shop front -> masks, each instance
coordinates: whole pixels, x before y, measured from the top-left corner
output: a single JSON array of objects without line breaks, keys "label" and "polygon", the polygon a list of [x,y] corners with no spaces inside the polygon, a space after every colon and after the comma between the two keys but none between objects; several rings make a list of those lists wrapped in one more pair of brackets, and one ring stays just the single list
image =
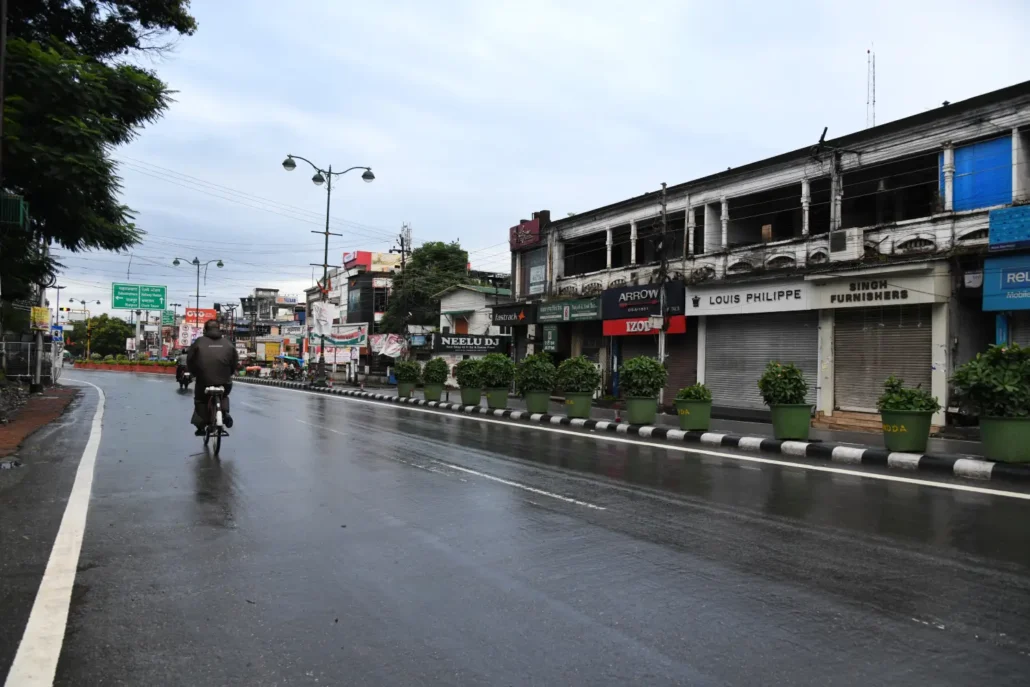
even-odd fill
[{"label": "shop front", "polygon": [[690,287],[687,294],[688,312],[699,317],[696,345],[701,359],[698,364],[698,381],[702,381],[712,390],[714,407],[754,411],[766,409],[756,384],[769,361],[792,362],[800,367],[809,384],[808,401],[815,404],[819,355],[819,318],[811,303],[812,286],[801,279],[776,282],[756,282],[728,285],[703,285]]},{"label": "shop front", "polygon": [[[660,358],[664,348],[664,361],[669,373],[667,385],[662,395],[663,402],[668,402],[679,388],[694,383],[697,369],[696,341],[687,336],[688,323],[684,311],[684,286],[677,281],[664,285],[665,315],[661,325],[655,318],[662,316],[662,286],[655,284],[608,289],[601,294],[602,322],[602,334],[609,343],[608,357],[610,369],[616,372],[624,360],[641,356]],[[618,392],[617,374],[612,374],[613,394]]]},{"label": "shop front", "polygon": [[1023,346],[1030,346],[1030,254],[993,258],[985,260],[983,294],[983,311],[996,313],[996,344],[1014,343]]},{"label": "shop front", "polygon": [[541,325],[544,351],[551,353],[556,364],[569,357],[584,355],[597,364],[603,364],[603,341],[600,297],[590,298],[543,303],[537,307],[537,322]]},{"label": "shop front", "polygon": [[510,354],[512,347],[512,337],[508,335],[481,335],[449,334],[433,333],[431,337],[431,348],[435,356],[442,357],[448,364],[450,371],[447,383],[451,385],[456,385],[456,381],[453,376],[455,365],[463,359],[480,358],[490,353],[499,353]]},{"label": "shop front", "polygon": [[537,329],[537,306],[533,303],[513,303],[503,305],[493,306],[491,313],[491,324],[502,328],[502,333],[510,330],[513,346],[510,354],[516,362],[528,355],[536,352],[535,347],[539,339]]},{"label": "shop front", "polygon": [[951,294],[950,273],[946,262],[899,266],[886,270],[867,270],[849,273],[845,279],[838,275],[811,275],[807,278],[813,286],[812,306],[825,312],[832,311],[833,409],[876,413],[876,403],[883,390],[883,383],[892,374],[904,380],[906,385],[932,390],[944,404],[944,394],[940,383],[934,385],[934,371],[939,369],[942,374],[947,365],[947,352],[943,342],[935,350],[934,327],[946,327],[948,301]]}]

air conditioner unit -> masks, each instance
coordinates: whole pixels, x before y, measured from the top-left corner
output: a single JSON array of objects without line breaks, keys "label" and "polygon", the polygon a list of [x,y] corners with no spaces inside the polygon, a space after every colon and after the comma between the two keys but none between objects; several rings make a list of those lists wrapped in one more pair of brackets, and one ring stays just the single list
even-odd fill
[{"label": "air conditioner unit", "polygon": [[829,233],[829,261],[851,261],[860,259],[864,253],[864,234],[861,228],[835,230]]}]

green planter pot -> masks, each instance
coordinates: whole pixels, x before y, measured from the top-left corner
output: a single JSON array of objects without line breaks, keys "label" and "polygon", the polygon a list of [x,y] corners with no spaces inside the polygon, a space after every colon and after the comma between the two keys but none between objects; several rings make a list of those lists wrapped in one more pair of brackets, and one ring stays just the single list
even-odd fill
[{"label": "green planter pot", "polygon": [[524,399],[526,403],[527,410],[531,413],[547,413],[549,409],[550,395],[550,391],[528,391],[524,393]]},{"label": "green planter pot", "polygon": [[1030,418],[980,417],[981,441],[986,457],[992,460],[1004,462],[1030,462]]},{"label": "green planter pot", "polygon": [[708,401],[680,400],[676,399],[674,403],[677,413],[681,430],[707,431],[710,426],[712,402]]},{"label": "green planter pot", "polygon": [[494,389],[486,389],[486,404],[488,408],[492,408],[495,410],[508,407],[508,387]]},{"label": "green planter pot", "polygon": [[427,401],[440,401],[442,396],[443,388],[443,384],[435,383],[426,383],[424,386],[424,396]]},{"label": "green planter pot", "polygon": [[627,420],[631,424],[650,425],[654,424],[657,412],[657,400],[653,397],[626,397]]},{"label": "green planter pot", "polygon": [[567,413],[570,418],[577,418],[586,419],[590,417],[593,393],[591,392],[565,392],[565,404]]},{"label": "green planter pot", "polygon": [[404,398],[410,397],[415,387],[416,386],[414,382],[398,382],[398,396]]},{"label": "green planter pot", "polygon": [[809,435],[812,404],[776,404],[770,406],[775,439],[784,440],[808,440]]},{"label": "green planter pot", "polygon": [[482,394],[482,389],[478,387],[472,388],[466,388],[462,387],[460,391],[461,397],[461,401],[463,405],[474,405],[479,406]]},{"label": "green planter pot", "polygon": [[891,451],[915,453],[921,453],[926,450],[933,412],[929,411],[893,411],[885,410],[881,413],[884,442],[887,449]]}]

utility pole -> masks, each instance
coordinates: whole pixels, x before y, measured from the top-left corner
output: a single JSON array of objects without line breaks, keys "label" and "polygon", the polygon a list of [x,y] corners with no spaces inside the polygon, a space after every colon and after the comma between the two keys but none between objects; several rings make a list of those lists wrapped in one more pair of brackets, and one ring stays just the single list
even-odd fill
[{"label": "utility pole", "polygon": [[[662,181],[660,202],[661,212],[660,211],[661,232],[658,244],[660,261],[659,274],[659,298],[661,325],[658,335],[658,359],[664,366],[666,359],[666,331],[669,325],[668,318],[668,306],[666,296],[666,286],[668,279],[667,244],[668,236],[667,205],[666,190],[668,185]],[[663,403],[664,389],[659,391],[659,404]]]},{"label": "utility pole", "polygon": [[[401,258],[401,271],[403,275],[406,267],[406,257],[411,251],[411,225],[405,222],[402,226],[398,239],[400,247],[394,247],[390,249],[390,253],[399,253]],[[402,305],[403,316],[402,317],[402,326],[406,333],[408,314],[407,291],[405,288],[404,302]]]},{"label": "utility pole", "polygon": [[[35,338],[36,344],[36,363],[32,382],[30,386],[30,392],[35,393],[41,393],[43,389],[41,381],[42,375],[43,345],[43,332],[37,329]],[[38,304],[41,307],[46,307],[46,289],[45,284],[40,283]],[[40,238],[40,250],[41,256],[45,261],[47,253],[47,247],[45,238],[41,233]]]}]

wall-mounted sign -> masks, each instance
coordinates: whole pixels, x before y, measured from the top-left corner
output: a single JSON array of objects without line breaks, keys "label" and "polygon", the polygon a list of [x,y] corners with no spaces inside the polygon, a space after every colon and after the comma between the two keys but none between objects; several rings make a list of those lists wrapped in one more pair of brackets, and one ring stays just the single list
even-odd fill
[{"label": "wall-mounted sign", "polygon": [[1008,250],[1020,247],[1030,246],[1030,206],[1024,205],[989,211],[989,250]]},{"label": "wall-mounted sign", "polygon": [[439,334],[433,334],[433,350],[442,353],[454,353],[483,354],[497,352],[504,353],[508,351],[511,340],[511,336],[482,336]]},{"label": "wall-mounted sign", "polygon": [[[660,328],[652,326],[651,317],[636,318],[616,320],[603,320],[603,336],[650,335],[659,334]],[[667,334],[686,334],[686,315],[675,315],[667,318],[668,322]]]},{"label": "wall-mounted sign", "polygon": [[687,295],[687,312],[691,315],[714,315],[756,313],[807,310],[817,306],[811,305],[813,284],[800,279],[761,284],[749,283],[721,286],[691,287]]},{"label": "wall-mounted sign", "polygon": [[1030,310],[1030,254],[1007,257],[991,258],[985,260],[983,296],[983,311]]},{"label": "wall-mounted sign", "polygon": [[492,309],[492,324],[500,326],[515,326],[532,324],[536,324],[536,306],[532,304],[515,304],[511,305],[497,306]]},{"label": "wall-mounted sign", "polygon": [[112,309],[147,310],[164,310],[166,306],[166,286],[122,283],[112,283]]},{"label": "wall-mounted sign", "polygon": [[51,320],[49,308],[42,306],[32,306],[30,312],[31,326],[32,330],[41,331],[45,331],[49,330],[51,326],[50,322]]},{"label": "wall-mounted sign", "polygon": [[185,312],[184,321],[190,324],[200,325],[209,320],[217,319],[218,314],[214,309],[200,308],[186,308]]},{"label": "wall-mounted sign", "polygon": [[315,332],[308,333],[313,345],[317,345],[319,337],[325,340],[326,345],[338,347],[351,346],[363,346],[367,345],[369,330],[368,323],[331,325],[330,332],[321,337]]},{"label": "wall-mounted sign", "polygon": [[[654,315],[662,315],[660,287],[657,283],[637,286],[629,286],[606,290],[601,295],[603,318],[615,320]],[[666,315],[682,315],[684,311],[684,286],[679,281],[665,284]]]},{"label": "wall-mounted sign", "polygon": [[542,247],[525,253],[522,259],[525,266],[524,272],[527,288],[526,293],[529,295],[539,295],[545,293],[547,286],[547,247]]},{"label": "wall-mounted sign", "polygon": [[298,296],[276,296],[276,303],[280,305],[296,305],[298,302]]},{"label": "wall-mounted sign", "polygon": [[388,277],[377,277],[372,279],[372,284],[373,288],[380,289],[390,289],[392,285],[392,279]]},{"label": "wall-mounted sign", "polygon": [[552,324],[552,325],[543,325],[543,351],[548,352],[556,352],[558,349],[558,326]]},{"label": "wall-mounted sign", "polygon": [[912,303],[945,303],[951,295],[951,280],[946,263],[938,263],[921,274],[903,274],[884,272],[878,274],[857,276],[849,279],[835,279],[828,281],[812,281],[813,287],[809,305],[813,308],[859,308],[871,306],[905,305]]},{"label": "wall-mounted sign", "polygon": [[537,308],[537,322],[541,323],[550,322],[593,321],[601,319],[601,301],[599,297],[585,299],[581,299],[540,304]]},{"label": "wall-mounted sign", "polygon": [[541,228],[539,219],[532,219],[534,220],[525,221],[509,229],[509,245],[511,251],[518,251],[539,244],[541,240]]}]

